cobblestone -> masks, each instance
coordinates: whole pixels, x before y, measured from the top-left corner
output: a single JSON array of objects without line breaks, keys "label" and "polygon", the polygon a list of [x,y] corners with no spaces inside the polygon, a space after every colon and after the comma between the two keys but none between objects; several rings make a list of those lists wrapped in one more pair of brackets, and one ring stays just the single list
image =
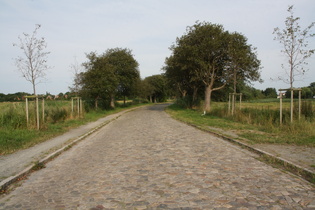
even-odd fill
[{"label": "cobblestone", "polygon": [[283,172],[257,160],[256,155],[211,135],[179,122],[172,119],[163,111],[164,104],[139,109],[125,114],[79,143],[66,152],[47,164],[45,168],[32,174],[22,185],[9,194],[0,199],[0,209],[167,209],[313,209],[315,204],[315,190],[313,185],[297,177]]}]

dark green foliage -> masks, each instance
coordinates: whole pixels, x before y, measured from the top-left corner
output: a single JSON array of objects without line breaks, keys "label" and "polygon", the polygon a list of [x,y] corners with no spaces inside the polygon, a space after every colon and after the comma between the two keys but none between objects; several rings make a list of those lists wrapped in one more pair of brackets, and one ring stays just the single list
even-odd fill
[{"label": "dark green foliage", "polygon": [[[241,34],[235,32],[231,33],[225,31],[222,25],[215,24],[204,22],[196,22],[196,24],[187,28],[186,33],[181,37],[176,39],[176,43],[169,48],[172,50],[172,55],[166,59],[164,68],[165,74],[172,89],[178,91],[177,97],[184,97],[187,103],[188,98],[192,100],[191,104],[198,103],[198,99],[201,91],[204,95],[204,111],[210,111],[210,104],[212,96],[215,91],[219,91],[232,83],[234,86],[231,91],[235,92],[238,84],[259,80],[260,76],[259,68],[260,62],[257,58],[255,50],[251,45],[247,44],[247,38]],[[225,97],[229,93],[230,92],[224,92]]]},{"label": "dark green foliage", "polygon": [[162,75],[155,75],[148,77],[145,78],[143,82],[145,86],[146,90],[145,91],[146,97],[152,102],[165,102],[167,99],[169,91],[168,89],[167,82],[165,75],[161,74]]},{"label": "dark green foliage", "polygon": [[[90,100],[94,100],[94,104],[95,108],[103,108],[108,106],[115,109],[115,97],[118,96],[127,97],[133,94],[136,82],[140,77],[138,69],[138,63],[133,57],[131,50],[127,49],[116,48],[112,49],[109,49],[101,55],[97,55],[94,51],[86,55],[89,61],[83,64],[86,69],[86,72],[80,74],[80,84],[82,87],[81,94],[85,99]],[[108,103],[108,105],[104,105],[104,103]]]},{"label": "dark green foliage", "polygon": [[15,129],[20,128],[26,127],[26,117],[25,113],[21,110],[19,110],[13,106],[10,106],[6,111],[1,114],[0,115],[0,125],[4,127],[11,127]]},{"label": "dark green foliage", "polygon": [[[313,102],[311,101],[302,101],[301,108],[301,114],[305,116],[305,118],[311,121],[314,120],[315,115],[313,107]],[[296,104],[295,107],[297,107]]]},{"label": "dark green foliage", "polygon": [[277,93],[275,88],[266,88],[264,92],[263,90],[262,92],[266,98],[277,98]]},{"label": "dark green foliage", "polygon": [[53,123],[59,122],[61,121],[65,121],[67,119],[68,115],[68,113],[66,109],[65,108],[55,107],[51,109],[50,109],[48,113],[47,114],[50,118]]}]

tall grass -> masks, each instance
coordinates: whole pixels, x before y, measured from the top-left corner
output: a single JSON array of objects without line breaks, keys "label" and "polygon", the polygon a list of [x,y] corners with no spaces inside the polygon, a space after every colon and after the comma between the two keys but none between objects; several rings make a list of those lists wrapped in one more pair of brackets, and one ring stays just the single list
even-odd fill
[{"label": "tall grass", "polygon": [[[45,101],[45,122],[43,127],[42,125],[40,130],[35,129],[35,117],[34,102],[29,103],[30,117],[30,124],[33,123],[33,126],[26,127],[25,102],[15,103],[0,103],[0,155],[9,154],[21,149],[27,148],[41,142],[63,133],[70,129],[98,119],[101,117],[121,111],[131,107],[119,107],[114,110],[89,110],[89,112],[85,112],[79,117],[76,112],[72,113],[71,105],[71,101]],[[134,103],[132,106],[140,106],[141,104]],[[40,106],[40,113],[41,111],[41,104]]]},{"label": "tall grass", "polygon": [[[44,110],[44,117],[42,111],[42,105],[41,101],[39,104],[39,108],[40,122],[41,128],[45,128],[47,124],[52,123],[61,122],[72,118],[77,116],[77,113],[75,112],[72,113],[71,105],[71,101],[45,101]],[[25,102],[17,102],[13,103],[0,103],[0,127],[12,128],[14,129],[23,128],[27,128]],[[36,110],[34,101],[29,101],[28,105],[29,115],[29,119],[28,128],[36,128]]]},{"label": "tall grass", "polygon": [[298,103],[295,104],[294,115],[294,122],[290,123],[290,118],[289,103],[285,104],[282,116],[283,122],[280,126],[280,120],[279,101],[272,102],[268,101],[262,102],[257,100],[256,102],[242,103],[242,109],[236,108],[234,115],[228,114],[228,107],[227,103],[212,103],[212,112],[202,117],[200,110],[192,110],[179,108],[179,105],[174,105],[169,108],[172,115],[179,119],[205,128],[209,127],[217,127],[226,130],[235,130],[239,136],[248,139],[252,143],[273,143],[315,146],[315,136],[314,105],[312,101],[306,101],[302,103],[301,112],[301,119],[298,119]]}]

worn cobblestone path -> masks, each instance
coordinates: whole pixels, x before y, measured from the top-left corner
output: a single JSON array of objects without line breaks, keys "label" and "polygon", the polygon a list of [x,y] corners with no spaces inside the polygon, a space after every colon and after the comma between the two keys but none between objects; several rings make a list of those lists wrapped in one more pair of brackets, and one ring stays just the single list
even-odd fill
[{"label": "worn cobblestone path", "polygon": [[255,155],[209,134],[201,131],[172,119],[163,111],[164,105],[158,105],[139,109],[126,114],[98,131],[47,164],[45,168],[34,173],[11,193],[0,199],[0,209],[315,209],[315,190],[313,185],[297,177],[283,172],[255,159]]}]

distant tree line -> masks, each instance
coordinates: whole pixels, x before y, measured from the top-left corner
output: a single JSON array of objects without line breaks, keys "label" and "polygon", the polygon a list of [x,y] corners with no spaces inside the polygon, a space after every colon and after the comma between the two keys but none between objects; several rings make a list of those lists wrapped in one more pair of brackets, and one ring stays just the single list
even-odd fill
[{"label": "distant tree line", "polygon": [[[23,92],[17,92],[15,93],[6,94],[0,93],[0,102],[16,102],[25,100],[25,96],[29,96],[34,95],[29,93]],[[42,97],[43,97],[47,100],[70,100],[72,96],[73,97],[75,96],[74,94],[70,92],[62,93],[61,92],[58,94],[54,95],[48,92],[45,93],[47,94],[38,95]]]},{"label": "distant tree line", "polygon": [[86,54],[87,59],[88,60],[81,65],[85,68],[82,72],[75,74],[74,82],[71,90],[83,98],[90,107],[105,109],[113,109],[117,106],[116,100],[123,100],[123,104],[125,105],[127,100],[158,102],[164,102],[169,97],[170,93],[167,86],[166,77],[163,75],[154,75],[141,80],[138,68],[139,64],[135,59],[130,49],[116,48],[106,49],[105,53],[99,54],[93,52]]}]

